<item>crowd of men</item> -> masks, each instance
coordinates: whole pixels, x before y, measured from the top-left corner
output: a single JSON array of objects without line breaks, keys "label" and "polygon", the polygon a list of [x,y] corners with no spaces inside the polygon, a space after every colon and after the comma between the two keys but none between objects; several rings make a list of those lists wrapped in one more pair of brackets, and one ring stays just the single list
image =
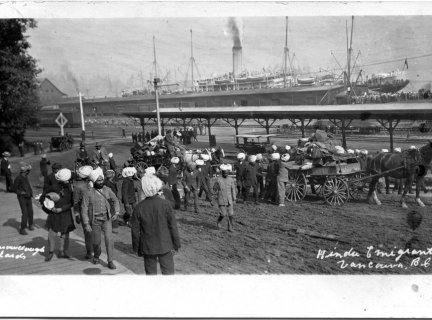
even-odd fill
[{"label": "crowd of men", "polygon": [[351,99],[350,103],[355,104],[383,103],[393,102],[397,102],[411,100],[428,99],[432,98],[429,92],[423,93],[414,91],[390,93],[382,93],[376,92],[370,91],[372,92],[366,93],[363,95],[349,97]]}]

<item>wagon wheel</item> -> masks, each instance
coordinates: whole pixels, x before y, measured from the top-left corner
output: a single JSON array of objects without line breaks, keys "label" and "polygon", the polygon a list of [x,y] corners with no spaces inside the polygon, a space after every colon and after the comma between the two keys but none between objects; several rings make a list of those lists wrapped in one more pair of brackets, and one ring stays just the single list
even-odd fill
[{"label": "wagon wheel", "polygon": [[286,185],[286,199],[291,202],[295,202],[303,200],[306,194],[307,190],[307,181],[305,176],[302,172],[296,171],[289,171],[289,177],[288,175],[289,181]]},{"label": "wagon wheel", "polygon": [[340,178],[336,177],[330,177],[326,179],[326,180],[323,186],[323,195],[327,203],[331,205],[342,205],[348,201],[349,195],[349,190],[348,185],[346,181]]},{"label": "wagon wheel", "polygon": [[141,161],[138,161],[136,164],[136,168],[137,170],[140,169],[144,172],[145,169],[149,167],[148,166],[145,162]]},{"label": "wagon wheel", "polygon": [[354,181],[364,177],[364,174],[355,174],[349,178],[348,183],[349,189],[349,193],[352,198],[356,200],[363,200],[367,198],[368,189],[368,185],[365,180],[359,181]]},{"label": "wagon wheel", "polygon": [[217,195],[220,189],[220,187],[218,181],[216,177],[212,177],[210,180],[210,190],[209,190],[212,195]]}]

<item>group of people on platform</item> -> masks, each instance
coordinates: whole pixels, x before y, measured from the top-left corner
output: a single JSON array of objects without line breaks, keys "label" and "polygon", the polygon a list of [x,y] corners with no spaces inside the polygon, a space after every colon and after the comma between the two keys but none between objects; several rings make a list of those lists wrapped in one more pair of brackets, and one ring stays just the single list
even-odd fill
[{"label": "group of people on platform", "polygon": [[407,92],[401,91],[403,92],[389,93],[383,93],[375,92],[371,91],[371,92],[356,96],[351,96],[349,103],[352,104],[360,104],[379,103],[398,102],[410,100],[428,99],[432,96],[428,93],[422,94],[421,92],[411,91]]}]

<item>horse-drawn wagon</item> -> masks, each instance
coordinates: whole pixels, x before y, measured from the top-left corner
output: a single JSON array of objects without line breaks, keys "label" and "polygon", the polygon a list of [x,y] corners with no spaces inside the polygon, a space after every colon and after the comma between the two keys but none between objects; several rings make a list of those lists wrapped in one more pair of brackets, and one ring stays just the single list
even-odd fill
[{"label": "horse-drawn wagon", "polygon": [[51,137],[51,141],[49,142],[50,146],[50,151],[52,152],[56,149],[57,149],[61,152],[65,150],[70,149],[71,147],[70,143],[68,142],[68,138],[64,136],[60,136],[58,137]]},{"label": "horse-drawn wagon", "polygon": [[324,166],[314,167],[298,165],[293,162],[289,162],[289,181],[286,186],[286,199],[291,202],[295,202],[303,200],[309,189],[311,193],[324,198],[326,202],[332,205],[341,205],[347,202],[350,197],[357,200],[365,198],[367,192],[365,181],[365,172],[361,168],[360,163],[356,157],[346,159],[346,162],[336,161]]}]

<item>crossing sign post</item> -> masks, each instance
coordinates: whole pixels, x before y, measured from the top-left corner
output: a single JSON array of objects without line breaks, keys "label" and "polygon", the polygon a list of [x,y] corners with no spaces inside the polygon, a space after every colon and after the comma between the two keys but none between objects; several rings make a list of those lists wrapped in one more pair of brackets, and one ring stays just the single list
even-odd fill
[{"label": "crossing sign post", "polygon": [[57,118],[56,118],[55,122],[60,126],[61,130],[61,136],[64,136],[64,127],[65,125],[68,121],[66,117],[65,117],[61,112]]}]

